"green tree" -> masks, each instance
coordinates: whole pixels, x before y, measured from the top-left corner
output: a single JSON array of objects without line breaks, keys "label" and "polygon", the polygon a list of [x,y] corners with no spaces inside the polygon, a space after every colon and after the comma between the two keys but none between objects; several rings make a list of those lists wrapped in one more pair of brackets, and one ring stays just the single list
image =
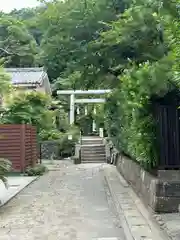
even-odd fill
[{"label": "green tree", "polygon": [[10,77],[5,71],[2,65],[0,65],[0,95],[1,97],[7,93],[11,88],[11,83],[10,79],[11,79]]},{"label": "green tree", "polygon": [[80,59],[79,70],[81,73],[81,77],[79,78],[80,84],[86,86],[86,88],[102,86],[109,87],[115,87],[119,83],[117,78],[130,64],[130,62],[134,62],[137,64],[147,61],[155,61],[161,58],[167,51],[167,49],[163,39],[163,33],[161,27],[161,20],[158,14],[158,6],[154,5],[152,8],[150,4],[138,1],[132,4],[125,12],[118,16],[118,18],[110,23],[106,24],[108,30],[102,31],[98,39],[88,44],[86,57]]},{"label": "green tree", "polygon": [[11,11],[8,15],[18,19],[20,21],[25,25],[32,36],[33,36],[37,43],[39,45],[41,41],[43,33],[41,28],[40,25],[40,16],[43,11],[44,11],[44,7],[42,6],[34,8],[25,8],[18,10],[14,9],[16,10]]},{"label": "green tree", "polygon": [[47,9],[41,17],[42,21],[42,25],[44,29],[45,34],[41,45],[42,51],[42,61],[47,68],[51,79],[55,79],[61,76],[66,76],[75,71],[77,65],[81,59],[86,58],[87,52],[87,46],[89,42],[98,38],[101,32],[107,28],[103,22],[109,22],[115,19],[117,14],[124,11],[126,4],[127,0],[115,1],[100,0],[96,1],[84,0],[72,1],[74,0],[70,0],[63,2],[55,2],[47,4]]},{"label": "green tree", "polygon": [[[44,18],[49,19],[48,24],[45,25],[48,30],[42,43],[42,49],[44,50],[42,54],[43,61],[49,70],[50,75],[54,80],[55,89],[60,88],[70,88],[75,89],[79,88],[116,87],[118,80],[117,76],[121,74],[128,65],[131,60],[137,64],[147,61],[155,61],[159,59],[167,52],[167,48],[164,42],[163,33],[161,23],[161,18],[159,14],[159,5],[155,0],[154,2],[148,1],[144,2],[139,0],[131,4],[131,1],[112,1],[100,0],[95,3],[87,1],[81,1],[74,3],[74,1],[68,1],[68,5],[60,3],[61,9],[58,10],[58,5],[54,4],[49,5]],[[52,25],[48,28],[49,22]],[[128,9],[124,12],[125,7]],[[52,11],[54,14],[52,17]]]},{"label": "green tree", "polygon": [[[119,82],[111,96],[106,106],[106,122],[109,133],[114,143],[119,150],[137,161],[147,169],[153,168],[158,166],[158,160],[159,150],[157,147],[157,136],[153,114],[153,98],[162,97],[173,90],[179,88],[180,79],[179,78],[179,48],[178,44],[180,36],[179,27],[179,18],[177,8],[172,1],[162,1],[160,6],[159,2],[153,1],[142,2],[137,0],[133,4],[124,14],[127,18],[113,23],[114,27],[109,31],[102,34],[103,40],[111,46],[112,43],[117,45],[128,42],[128,46],[132,46],[135,54],[134,58],[129,58],[129,63],[125,65],[124,72],[118,75]],[[159,31],[163,25],[163,30]],[[137,9],[141,10],[138,14]],[[146,9],[147,5],[150,8]]]},{"label": "green tree", "polygon": [[0,49],[4,50],[4,56],[6,59],[6,66],[11,67],[31,67],[35,65],[36,60],[36,56],[38,52],[37,44],[36,43],[32,35],[31,35],[23,24],[23,23],[11,17],[4,15],[0,17]]}]

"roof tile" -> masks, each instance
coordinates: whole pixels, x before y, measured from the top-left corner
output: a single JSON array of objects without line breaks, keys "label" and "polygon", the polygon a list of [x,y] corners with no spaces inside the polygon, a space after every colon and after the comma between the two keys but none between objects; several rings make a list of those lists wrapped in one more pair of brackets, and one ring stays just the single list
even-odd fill
[{"label": "roof tile", "polygon": [[10,73],[12,77],[12,84],[16,85],[25,84],[32,84],[32,85],[36,84],[40,84],[42,80],[43,75],[45,72],[43,67],[39,68],[5,68],[6,72]]}]

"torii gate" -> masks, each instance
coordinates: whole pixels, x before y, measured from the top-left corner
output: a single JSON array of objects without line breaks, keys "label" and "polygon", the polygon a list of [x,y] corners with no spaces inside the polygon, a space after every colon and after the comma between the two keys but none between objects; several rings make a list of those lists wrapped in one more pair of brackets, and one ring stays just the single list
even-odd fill
[{"label": "torii gate", "polygon": [[84,103],[104,103],[105,101],[105,99],[103,98],[91,99],[85,98],[87,99],[77,99],[76,100],[75,95],[99,95],[106,94],[111,92],[112,91],[108,89],[106,90],[73,90],[61,90],[57,91],[57,94],[60,95],[70,95],[70,124],[72,125],[74,123],[75,115],[75,103],[79,103],[83,104]]}]

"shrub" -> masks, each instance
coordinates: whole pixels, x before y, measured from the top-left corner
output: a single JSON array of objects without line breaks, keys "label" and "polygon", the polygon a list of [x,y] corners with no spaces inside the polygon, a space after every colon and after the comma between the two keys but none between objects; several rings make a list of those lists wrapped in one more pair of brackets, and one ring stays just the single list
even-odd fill
[{"label": "shrub", "polygon": [[47,129],[42,129],[39,134],[39,136],[40,140],[44,141],[49,140],[57,140],[61,138],[62,134],[61,132],[56,129],[46,130]]},{"label": "shrub", "polygon": [[56,128],[56,111],[50,111],[49,108],[51,104],[51,98],[40,92],[36,92],[32,91],[33,92],[16,92],[6,101],[6,105],[7,109],[4,112],[2,117],[2,121],[3,123],[12,124],[30,124],[36,127],[39,139],[42,140],[46,140],[49,138],[51,139],[55,137],[57,140],[56,134],[57,136],[58,132]]},{"label": "shrub", "polygon": [[142,166],[148,169],[156,167],[158,163],[158,152],[156,140],[156,133],[152,110],[153,108],[151,99],[152,100],[153,95],[162,96],[172,89],[172,85],[168,82],[171,78],[171,59],[167,56],[155,63],[145,63],[141,65],[133,67],[125,72],[120,78],[119,86],[110,96],[106,106],[106,127],[111,138],[117,149],[139,162]]},{"label": "shrub", "polygon": [[47,173],[47,168],[43,165],[41,164],[39,164],[34,167],[30,167],[26,169],[25,174],[29,176],[39,176],[43,175],[46,171]]},{"label": "shrub", "polygon": [[64,136],[63,139],[62,138],[59,146],[59,152],[61,157],[67,157],[72,156],[74,152],[75,142],[73,140],[69,140],[68,137],[69,136]]},{"label": "shrub", "polygon": [[0,178],[6,185],[7,180],[6,178],[6,174],[10,172],[12,164],[9,160],[1,158],[0,159]]},{"label": "shrub", "polygon": [[[75,145],[76,143],[79,139],[80,134],[80,130],[77,127],[73,126],[65,133],[62,133],[61,137],[59,141],[59,148],[60,156],[65,157],[72,156],[74,153]],[[69,139],[70,134],[72,137],[72,139]]]}]

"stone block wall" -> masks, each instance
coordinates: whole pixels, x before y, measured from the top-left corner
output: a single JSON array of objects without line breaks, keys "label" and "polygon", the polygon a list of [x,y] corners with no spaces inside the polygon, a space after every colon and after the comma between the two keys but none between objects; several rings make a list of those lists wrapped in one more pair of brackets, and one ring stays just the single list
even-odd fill
[{"label": "stone block wall", "polygon": [[[145,204],[150,206],[155,212],[162,213],[166,213],[179,212],[180,198],[180,178],[176,177],[179,176],[179,170],[175,175],[175,170],[173,175],[169,170],[161,172],[157,177],[150,174],[143,169],[136,163],[130,159],[121,155],[118,159],[116,166],[117,166],[117,169],[123,176],[131,185],[135,191],[140,197],[144,202]],[[175,176],[174,178],[169,176]]]},{"label": "stone block wall", "polygon": [[75,147],[75,157],[77,158],[81,157],[79,155],[81,147],[81,145],[80,144],[76,144]]},{"label": "stone block wall", "polygon": [[[115,149],[112,142],[107,140],[107,138],[104,138],[103,141],[103,143],[105,146],[106,162],[109,163],[111,163],[111,159],[113,153],[115,157],[115,158],[114,160],[115,162],[119,154],[116,148]],[[113,163],[114,165],[114,162]]]},{"label": "stone block wall", "polygon": [[59,145],[58,141],[52,140],[47,140],[49,141],[45,141],[41,142],[40,148],[41,154],[41,159],[56,160],[60,159],[59,149]]}]

